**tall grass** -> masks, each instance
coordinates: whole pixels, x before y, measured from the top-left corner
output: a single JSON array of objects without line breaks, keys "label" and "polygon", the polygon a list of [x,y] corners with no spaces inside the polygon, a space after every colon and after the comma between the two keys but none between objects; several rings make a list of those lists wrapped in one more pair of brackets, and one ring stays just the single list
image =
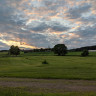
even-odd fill
[{"label": "tall grass", "polygon": [[23,90],[19,90],[14,88],[0,88],[0,96],[96,96],[96,92],[71,92],[57,93],[37,93],[27,92]]}]

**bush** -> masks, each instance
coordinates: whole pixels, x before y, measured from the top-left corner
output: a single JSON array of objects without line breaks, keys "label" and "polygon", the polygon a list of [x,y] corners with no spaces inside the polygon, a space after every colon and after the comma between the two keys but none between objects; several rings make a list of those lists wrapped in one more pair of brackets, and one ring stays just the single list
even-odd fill
[{"label": "bush", "polygon": [[84,50],[81,54],[81,56],[85,57],[86,56],[90,55],[89,54],[88,50]]},{"label": "bush", "polygon": [[41,63],[43,64],[47,64],[49,63],[45,60]]}]

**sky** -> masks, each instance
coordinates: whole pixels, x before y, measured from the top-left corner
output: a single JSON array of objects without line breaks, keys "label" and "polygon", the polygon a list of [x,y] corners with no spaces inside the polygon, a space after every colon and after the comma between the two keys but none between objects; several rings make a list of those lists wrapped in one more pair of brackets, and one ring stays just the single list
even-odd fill
[{"label": "sky", "polygon": [[22,49],[26,49],[43,48],[54,47],[54,45],[59,44],[64,44],[69,48],[67,49],[77,48],[81,47],[86,46],[96,45],[96,0],[0,0],[0,50],[4,50],[9,49],[10,46],[13,45],[18,46]]}]

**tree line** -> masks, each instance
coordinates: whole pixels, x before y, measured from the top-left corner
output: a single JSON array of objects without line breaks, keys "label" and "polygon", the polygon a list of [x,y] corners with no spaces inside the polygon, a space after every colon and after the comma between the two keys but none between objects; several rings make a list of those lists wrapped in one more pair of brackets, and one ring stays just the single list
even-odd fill
[{"label": "tree line", "polygon": [[92,46],[88,46],[79,48],[71,49],[69,50],[72,51],[77,51],[90,50],[96,50],[96,45]]},{"label": "tree line", "polygon": [[[64,45],[66,44],[57,44],[52,48],[48,48],[42,49],[44,48],[39,49],[27,50],[23,50],[24,53],[33,52],[49,52],[53,51],[55,55],[56,54],[59,56],[65,56],[68,52],[67,46]],[[11,55],[17,55],[15,56],[19,55],[21,50],[20,50],[18,46],[16,46],[12,45],[9,50],[8,54]],[[81,56],[88,56],[89,54],[88,50],[86,49],[85,48],[81,54]]]}]

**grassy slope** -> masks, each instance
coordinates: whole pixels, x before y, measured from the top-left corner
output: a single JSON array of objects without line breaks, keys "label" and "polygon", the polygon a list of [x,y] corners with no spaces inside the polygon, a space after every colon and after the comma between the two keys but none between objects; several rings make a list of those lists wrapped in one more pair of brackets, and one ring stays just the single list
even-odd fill
[{"label": "grassy slope", "polygon": [[[5,55],[2,53],[0,53],[0,76],[5,77],[3,76],[10,77],[17,77],[34,78],[56,78],[73,79],[96,79],[96,53],[91,53],[91,56],[87,57],[80,57],[81,52],[73,53],[75,52],[68,53],[68,55],[66,56],[51,56],[54,53],[50,53],[46,52],[48,53],[31,53],[23,54],[22,52],[21,56],[17,57],[1,57]],[[46,59],[46,60],[50,63],[45,65],[41,63],[43,62],[42,61]],[[35,54],[36,55],[41,55],[39,56],[31,56]],[[92,54],[95,54],[93,57]],[[48,55],[50,55],[49,56],[45,56]]]}]

